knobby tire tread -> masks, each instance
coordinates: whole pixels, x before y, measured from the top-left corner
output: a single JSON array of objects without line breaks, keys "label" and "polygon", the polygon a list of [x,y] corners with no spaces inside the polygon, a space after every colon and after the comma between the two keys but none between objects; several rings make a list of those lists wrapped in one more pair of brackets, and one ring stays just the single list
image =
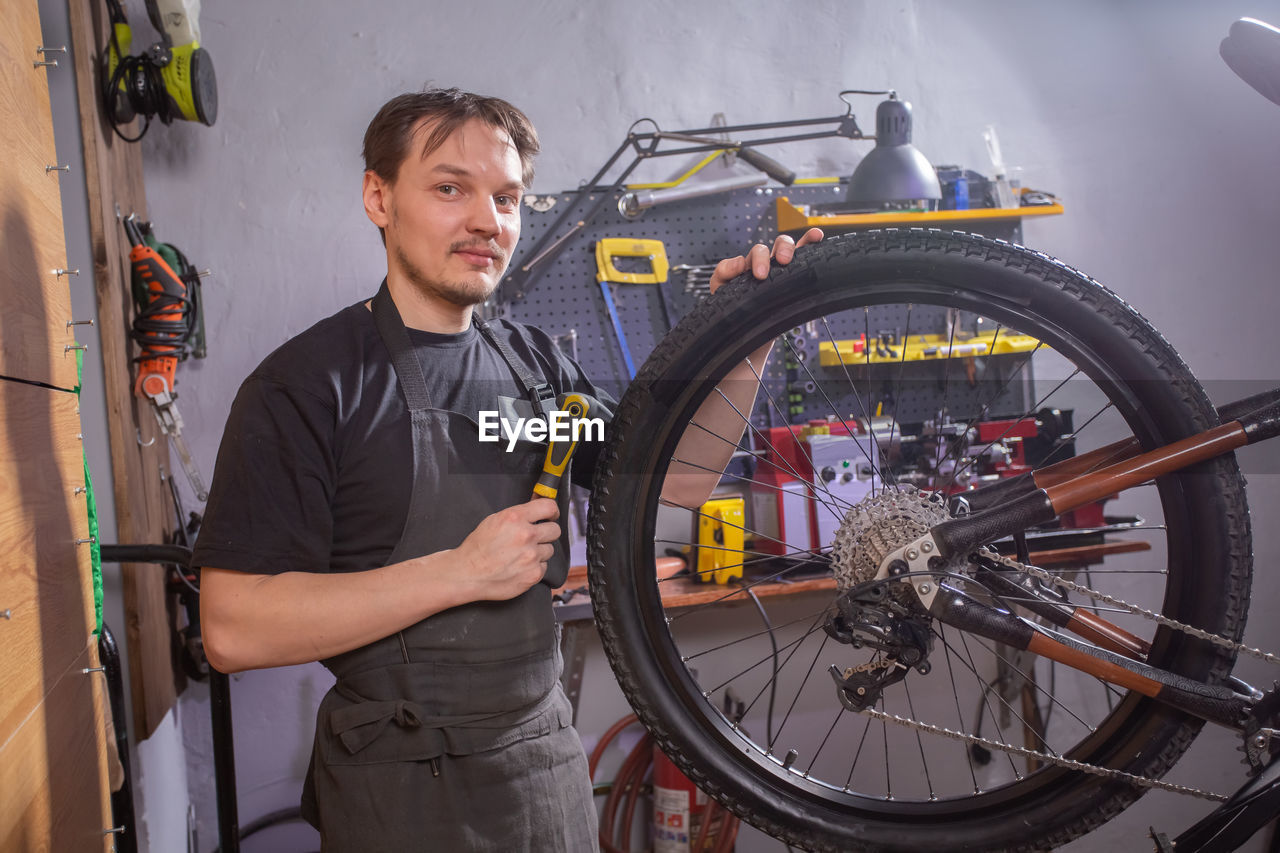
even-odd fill
[{"label": "knobby tire tread", "polygon": [[[706,348],[724,319],[750,301],[757,292],[845,267],[848,263],[883,256],[932,257],[942,265],[955,256],[1016,271],[1041,287],[1055,288],[1098,315],[1170,380],[1193,433],[1218,423],[1207,396],[1169,343],[1122,299],[1087,276],[1049,256],[1006,242],[965,234],[922,229],[889,229],[842,236],[799,250],[790,266],[774,268],[765,281],[743,276],[726,285],[718,294],[696,306],[653,351],[620,403],[597,467],[588,532],[591,595],[605,652],[626,697],[656,741],[693,782],[738,815],[770,835],[809,850],[888,850],[882,833],[851,827],[833,836],[827,831],[839,817],[811,815],[800,804],[780,796],[777,816],[764,813],[741,791],[755,782],[721,778],[685,755],[680,743],[703,738],[699,731],[683,731],[688,721],[666,719],[650,691],[661,690],[626,655],[631,614],[614,606],[615,586],[629,583],[629,571],[644,572],[642,566],[620,566],[606,556],[632,516],[636,497],[628,486],[622,451],[627,441],[653,441],[646,419],[652,402],[646,390],[695,347]],[[1146,790],[1112,779],[1087,776],[1066,782],[1071,797],[1058,797],[1050,811],[1058,816],[1033,835],[1034,817],[1015,809],[992,823],[990,848],[968,832],[962,846],[947,849],[1038,851],[1064,844],[1111,819]],[[1202,626],[1238,641],[1243,633],[1248,601],[1252,550],[1243,479],[1232,455],[1203,464],[1198,470],[1211,474],[1210,498],[1225,526],[1214,550],[1222,555],[1215,619]],[[1201,728],[1202,722],[1156,705],[1145,710],[1163,718],[1158,736],[1145,746],[1152,750],[1140,768],[1126,767],[1127,771],[1160,778],[1185,751]],[[1220,682],[1230,674],[1234,652],[1193,640],[1183,645],[1208,658],[1207,681]],[[917,840],[938,844],[939,834],[924,828]]]}]

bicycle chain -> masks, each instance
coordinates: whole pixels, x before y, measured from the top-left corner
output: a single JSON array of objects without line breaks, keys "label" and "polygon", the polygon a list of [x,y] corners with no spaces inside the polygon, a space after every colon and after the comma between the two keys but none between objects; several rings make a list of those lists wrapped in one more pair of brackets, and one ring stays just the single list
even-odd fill
[{"label": "bicycle chain", "polygon": [[882,721],[891,722],[912,729],[932,733],[971,744],[975,744],[1092,775],[1114,778],[1144,787],[1163,790],[1217,802],[1224,802],[1228,800],[1227,796],[1082,762],[1013,745],[887,713],[866,707],[860,713]]},{"label": "bicycle chain", "polygon": [[[932,725],[868,708],[862,713],[911,728],[925,731],[1090,774],[1121,779],[1145,787],[1164,790],[1219,802],[1227,801],[1228,797],[1218,794],[1043,753]],[[1240,653],[1244,653],[1272,663],[1280,662],[1280,657],[1156,613],[1113,596],[1076,583],[1039,568],[986,550],[983,556],[1010,568],[1069,591],[1112,605],[1156,623]]]},{"label": "bicycle chain", "polygon": [[1156,623],[1237,652],[1246,654],[1271,663],[1280,663],[1280,656],[1233,641],[1227,638],[1178,621],[1130,603],[1111,595],[1097,591],[1050,573],[1043,569],[1021,563],[1009,557],[989,553],[983,555],[1013,569],[1072,592],[1076,592],[1092,599],[1112,605]]}]

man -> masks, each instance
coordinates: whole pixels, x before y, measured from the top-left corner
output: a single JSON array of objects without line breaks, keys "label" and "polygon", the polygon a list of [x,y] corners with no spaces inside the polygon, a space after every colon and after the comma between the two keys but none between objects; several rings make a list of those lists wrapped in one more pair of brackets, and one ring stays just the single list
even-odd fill
[{"label": "man", "polygon": [[[525,116],[505,102],[448,89],[400,96],[385,104],[366,131],[363,200],[369,219],[383,232],[388,274],[377,295],[322,321],[269,356],[244,383],[230,414],[193,563],[202,567],[202,621],[209,662],[225,672],[322,660],[338,679],[321,704],[303,814],[320,830],[325,851],[594,850],[597,827],[584,756],[558,679],[561,666],[549,593],[567,573],[557,502],[530,496],[546,447],[521,440],[515,449],[479,441],[478,412],[492,410],[532,416],[546,398],[582,392],[606,413],[611,403],[542,332],[510,322],[476,323],[472,311],[496,288],[519,238],[521,196],[531,182],[538,137]],[[715,485],[716,476],[689,468],[668,478],[669,498],[696,507]],[[762,245],[718,266],[712,287],[749,269],[766,276],[771,252]],[[728,402],[708,405],[705,418],[737,436],[744,425]],[[722,467],[731,450],[718,440],[685,455]],[[589,484],[593,448],[584,447],[572,479]],[[796,243],[780,237],[771,254],[788,263]]]}]

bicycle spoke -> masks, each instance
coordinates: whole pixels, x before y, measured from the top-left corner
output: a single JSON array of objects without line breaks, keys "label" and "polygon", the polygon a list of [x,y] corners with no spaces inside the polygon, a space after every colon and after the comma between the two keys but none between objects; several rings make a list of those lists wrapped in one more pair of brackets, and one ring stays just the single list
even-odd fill
[{"label": "bicycle spoke", "polygon": [[[929,797],[930,801],[936,800],[937,798],[929,772],[927,759],[925,756],[925,748],[919,731],[915,731],[916,740],[918,746],[926,781],[929,791]],[[909,686],[906,682],[903,682],[903,688],[907,698],[908,708],[912,719],[917,719],[913,701],[912,702]]]},{"label": "bicycle spoke", "polygon": [[[716,391],[744,422],[747,429],[751,430],[775,455],[785,463],[785,459],[777,450],[769,440],[738,408],[733,402],[729,400],[717,387]],[[793,468],[789,465],[786,466],[787,471],[798,480],[812,486],[818,490],[823,492],[832,499],[833,503],[842,504],[847,508],[852,506],[852,505],[838,498],[827,490],[824,484],[817,482],[810,483]],[[839,520],[840,517],[832,507],[823,503]],[[691,421],[690,423],[711,434],[715,434]],[[727,441],[721,435],[717,437]],[[812,468],[812,460],[810,456],[810,462]],[[738,446],[735,442],[734,446]]]},{"label": "bicycle spoke", "polygon": [[[776,470],[784,471],[797,479],[810,485],[793,467],[786,463],[785,458],[781,456],[771,442],[747,419],[746,426],[763,441],[776,456],[783,461],[785,467],[781,467],[767,459],[759,460],[768,464]],[[738,447],[738,442],[731,441],[727,438],[706,428],[694,421],[690,421],[690,426],[694,426],[706,433],[734,447]],[[814,483],[814,487],[824,492],[831,498],[833,502],[842,504],[847,508],[853,506],[833,495],[822,485]],[[834,515],[836,511],[828,504],[822,502]],[[740,411],[730,403],[736,413],[743,417]]]},{"label": "bicycle spoke", "polygon": [[[955,705],[958,731],[965,731],[964,717],[960,701],[959,693],[951,660],[952,656],[951,651],[943,641],[947,651],[944,657],[947,667],[950,684]],[[969,771],[973,784],[973,789],[976,794],[980,790],[974,765],[971,750],[963,749],[966,758]]]},{"label": "bicycle spoke", "polygon": [[[822,642],[817,649],[801,683],[794,693],[791,704],[784,715],[777,734],[780,736],[788,721],[789,721],[802,692],[808,681],[818,664],[818,660],[826,646],[830,637],[824,633]],[[815,752],[815,761],[818,756]]]},{"label": "bicycle spoke", "polygon": [[[879,478],[883,483],[883,479],[878,462],[881,457],[875,429],[871,418],[862,399],[862,395],[857,392],[856,384],[850,374],[844,358],[839,354],[839,347],[825,316],[821,319],[828,338],[837,356],[841,369],[849,384],[851,394],[857,402],[863,418],[868,426],[868,435],[871,441],[873,454],[867,454],[864,449],[863,452],[871,466],[874,478]],[[873,478],[871,494],[875,495]],[[868,396],[870,392],[870,383],[868,383]]]},{"label": "bicycle spoke", "polygon": [[[702,656],[729,648],[740,643],[768,635],[768,630],[756,632],[701,651],[682,656],[682,660],[689,662],[693,661]],[[809,614],[774,627],[778,631],[812,618],[824,618],[831,610],[830,605],[821,611]]]},{"label": "bicycle spoke", "polygon": [[[847,425],[848,417],[840,414],[836,405],[830,398],[821,382],[817,379],[809,368],[805,359],[801,359],[790,342],[784,337],[787,346],[791,351],[795,360],[804,370],[810,381],[813,382],[830,409],[836,421]],[[860,442],[854,442],[872,467],[873,475],[880,476],[877,464],[862,446]],[[812,468],[812,457],[808,456]]]},{"label": "bicycle spoke", "polygon": [[969,462],[955,471],[949,479],[947,485],[954,485],[958,480],[960,475],[968,470],[976,459],[981,458],[984,454],[1009,435],[1016,425],[1024,419],[1031,416],[1032,412],[1039,410],[1044,404],[1049,399],[1069,381],[1081,372],[1078,367],[1071,375],[1064,379],[1047,394],[1021,415],[1012,421],[1011,425],[999,436],[990,442],[977,454],[971,454]]}]

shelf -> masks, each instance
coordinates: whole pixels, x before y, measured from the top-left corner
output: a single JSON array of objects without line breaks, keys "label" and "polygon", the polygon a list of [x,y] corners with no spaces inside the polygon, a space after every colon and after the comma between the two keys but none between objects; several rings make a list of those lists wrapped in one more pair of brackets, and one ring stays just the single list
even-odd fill
[{"label": "shelf", "polygon": [[864,339],[819,342],[819,364],[824,367],[846,365],[891,364],[895,365],[907,362],[944,360],[949,357],[958,358],[1031,352],[1043,346],[1037,339],[1026,335],[992,332],[958,341],[949,341],[946,335],[931,334],[913,335],[905,345],[877,343],[875,337],[870,348]]},{"label": "shelf", "polygon": [[[709,605],[725,606],[751,602],[743,593],[744,588],[741,584],[722,585],[697,582],[686,576],[674,576],[660,581],[663,605],[668,608],[694,607]],[[1144,540],[1110,540],[1096,544],[1030,551],[1031,563],[1041,568],[1079,566],[1101,562],[1106,556],[1147,551],[1152,546]],[[837,589],[834,576],[808,577],[791,582],[756,582],[750,587],[759,597],[790,596],[816,592],[832,593]],[[555,606],[558,621],[569,622],[593,618],[589,596],[576,596],[571,604]],[[581,573],[585,575],[585,567],[580,567]]]},{"label": "shelf", "polygon": [[965,210],[943,210],[927,212],[894,211],[879,213],[844,214],[809,216],[805,210],[792,204],[787,197],[781,196],[776,199],[777,226],[780,232],[795,231],[814,226],[829,228],[847,228],[892,225],[907,225],[924,226],[967,221],[994,220],[1018,220],[1028,217],[1064,214],[1064,207],[1060,204],[1026,206],[1015,208],[977,208]]}]

